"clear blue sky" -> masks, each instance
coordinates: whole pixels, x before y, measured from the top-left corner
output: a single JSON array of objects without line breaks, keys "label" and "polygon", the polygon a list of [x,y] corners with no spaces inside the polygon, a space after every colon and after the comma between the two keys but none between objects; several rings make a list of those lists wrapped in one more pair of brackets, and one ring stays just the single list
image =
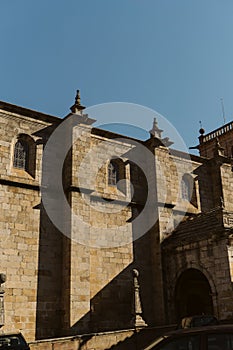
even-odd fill
[{"label": "clear blue sky", "polygon": [[1,69],[0,100],[8,102],[62,117],[68,113],[74,99],[76,88],[81,90],[82,103],[87,106],[114,101],[131,102],[146,106],[159,112],[175,126],[189,146],[197,144],[200,119],[207,132],[222,125],[223,121],[220,98],[223,98],[227,122],[233,119],[233,100],[232,96],[233,76],[233,0],[69,0],[42,0],[38,1],[26,0],[17,1],[1,0],[0,40],[1,46],[0,65]]}]

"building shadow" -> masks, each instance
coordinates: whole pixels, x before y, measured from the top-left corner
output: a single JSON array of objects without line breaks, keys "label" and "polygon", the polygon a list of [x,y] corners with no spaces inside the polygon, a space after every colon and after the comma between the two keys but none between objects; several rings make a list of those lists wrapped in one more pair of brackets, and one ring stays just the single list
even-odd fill
[{"label": "building shadow", "polygon": [[[48,217],[42,204],[40,207],[41,214],[40,227],[40,236],[38,270],[38,283],[37,300],[36,323],[36,339],[41,339],[80,334],[132,328],[132,321],[133,315],[132,311],[133,293],[133,283],[132,270],[136,268],[140,272],[139,279],[141,300],[144,319],[148,325],[155,325],[154,304],[156,301],[153,296],[152,279],[152,261],[149,253],[151,232],[144,235],[133,243],[133,259],[131,263],[101,289],[90,301],[90,310],[72,325],[64,324],[64,317],[69,319],[70,313],[70,272],[71,260],[69,245],[71,240],[67,237],[64,237],[54,226]],[[82,327],[86,324],[86,328]]]},{"label": "building shadow", "polygon": [[[132,257],[131,262],[90,299],[89,310],[70,325],[72,303],[70,298],[72,291],[71,269],[73,256],[70,238],[63,235],[54,225],[48,216],[43,204],[39,205],[40,211],[38,278],[38,283],[36,313],[36,339],[41,339],[81,334],[133,328],[132,320],[133,316],[132,307],[134,296],[132,270],[137,269],[139,273],[140,294],[144,320],[150,327],[159,324],[163,318],[157,310],[157,306],[162,304],[163,300],[162,296],[163,292],[160,282],[162,271],[157,222],[151,229],[142,236],[138,235],[139,229],[134,220],[142,211],[147,199],[147,186],[145,177],[140,169],[132,165],[131,180],[134,184],[134,195],[129,205],[132,215]],[[67,201],[70,202],[70,190],[72,167],[71,150],[66,158],[63,170],[63,185]],[[50,177],[53,173],[55,158],[52,157],[48,174],[44,174],[46,179],[42,178],[42,185],[47,186],[48,182],[56,199],[56,186]],[[63,204],[61,204],[57,215],[64,219],[67,232],[71,232],[71,213],[65,212]],[[39,132],[44,145],[51,131],[48,128]],[[153,217],[156,206],[151,206],[152,213],[147,213],[149,222]],[[57,150],[53,149],[50,154],[57,156]],[[70,135],[68,135],[66,141],[71,144]],[[150,175],[154,177],[153,168]],[[156,203],[156,193],[153,201]]]},{"label": "building shadow", "polygon": [[48,217],[42,203],[40,206],[40,226],[39,249],[38,272],[37,270],[38,278],[37,292],[36,315],[36,339],[41,339],[49,337],[56,337],[60,335],[61,331],[61,321],[63,313],[61,302],[62,296],[62,272],[63,268],[62,263],[62,248],[63,236],[59,231],[54,228],[54,226]]}]

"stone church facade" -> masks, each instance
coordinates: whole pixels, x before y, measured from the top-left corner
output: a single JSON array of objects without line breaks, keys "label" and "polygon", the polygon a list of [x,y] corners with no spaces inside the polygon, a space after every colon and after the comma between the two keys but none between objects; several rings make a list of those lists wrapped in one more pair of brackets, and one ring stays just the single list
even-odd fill
[{"label": "stone church facade", "polygon": [[[144,142],[93,127],[93,120],[86,115],[78,95],[70,113],[65,120],[0,101],[0,230],[1,234],[0,261],[1,331],[20,329],[29,340],[47,338],[109,330],[133,328],[132,302],[133,298],[132,269],[139,270],[140,297],[144,320],[148,326],[172,324],[184,315],[198,313],[212,313],[222,320],[233,318],[232,290],[233,272],[233,210],[232,191],[233,187],[232,164],[233,131],[231,123],[205,136],[202,130],[198,146],[201,156],[189,155],[172,149],[170,140],[162,138],[161,131],[155,122],[149,138]],[[69,149],[63,160],[61,176],[64,195],[63,202],[59,201],[56,167],[59,163],[63,146]],[[48,149],[49,140],[66,121],[66,128],[58,144]],[[146,232],[140,232],[142,215],[146,224],[150,223]],[[149,155],[140,159],[140,146]],[[51,194],[48,201],[43,200],[43,192]],[[139,159],[142,169],[138,164],[131,159]],[[142,170],[147,169],[146,177]],[[55,216],[51,214],[55,208]]]}]

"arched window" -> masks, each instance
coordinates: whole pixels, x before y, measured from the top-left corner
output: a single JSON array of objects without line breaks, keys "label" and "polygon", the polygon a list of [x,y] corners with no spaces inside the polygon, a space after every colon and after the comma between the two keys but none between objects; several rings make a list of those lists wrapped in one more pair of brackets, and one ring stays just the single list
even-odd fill
[{"label": "arched window", "polygon": [[36,143],[32,137],[30,135],[21,133],[17,136],[17,140],[14,146],[13,161],[13,167],[19,169],[23,170],[27,173],[34,178],[35,178],[36,166]]},{"label": "arched window", "polygon": [[192,196],[192,191],[193,187],[191,181],[191,179],[185,176],[184,176],[181,181],[181,198],[184,200],[190,201]]},{"label": "arched window", "polygon": [[19,139],[16,143],[15,145],[14,152],[13,166],[20,169],[27,170],[28,164],[28,152],[29,150],[27,142],[23,140]]},{"label": "arched window", "polygon": [[108,165],[108,185],[116,186],[118,181],[118,166],[114,161],[110,161]]}]

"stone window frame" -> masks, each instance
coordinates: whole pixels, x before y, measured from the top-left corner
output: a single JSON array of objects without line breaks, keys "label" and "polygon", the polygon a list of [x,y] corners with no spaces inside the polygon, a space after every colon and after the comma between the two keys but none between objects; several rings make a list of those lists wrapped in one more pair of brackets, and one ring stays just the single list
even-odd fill
[{"label": "stone window frame", "polygon": [[119,179],[119,168],[117,162],[113,159],[111,159],[108,164],[108,177],[107,175],[108,182],[108,186],[117,186],[117,183]]},{"label": "stone window frame", "polygon": [[182,177],[181,182],[181,196],[182,200],[186,200],[190,202],[192,196],[193,188],[193,179],[190,175],[186,174],[185,173]]},{"label": "stone window frame", "polygon": [[[13,157],[12,166],[14,170],[23,171],[27,173],[34,178],[35,178],[36,168],[36,143],[33,138],[29,135],[27,134],[21,133],[19,134],[18,134],[15,141],[14,140],[13,153]],[[22,154],[20,156],[19,153],[21,150]]]},{"label": "stone window frame", "polygon": [[28,144],[25,140],[19,139],[17,139],[14,148],[13,167],[16,168],[20,169],[27,170],[28,166],[28,157],[29,149]]},{"label": "stone window frame", "polygon": [[127,192],[127,185],[126,180],[125,182],[127,176],[126,173],[127,162],[124,161],[124,159],[116,157],[116,158],[109,159],[111,160],[107,163],[107,184],[110,188],[114,188],[121,192],[125,196]]},{"label": "stone window frame", "polygon": [[180,196],[183,201],[187,201],[195,207],[198,208],[199,204],[198,206],[197,186],[195,175],[187,173],[183,175],[181,181],[181,189]]}]

